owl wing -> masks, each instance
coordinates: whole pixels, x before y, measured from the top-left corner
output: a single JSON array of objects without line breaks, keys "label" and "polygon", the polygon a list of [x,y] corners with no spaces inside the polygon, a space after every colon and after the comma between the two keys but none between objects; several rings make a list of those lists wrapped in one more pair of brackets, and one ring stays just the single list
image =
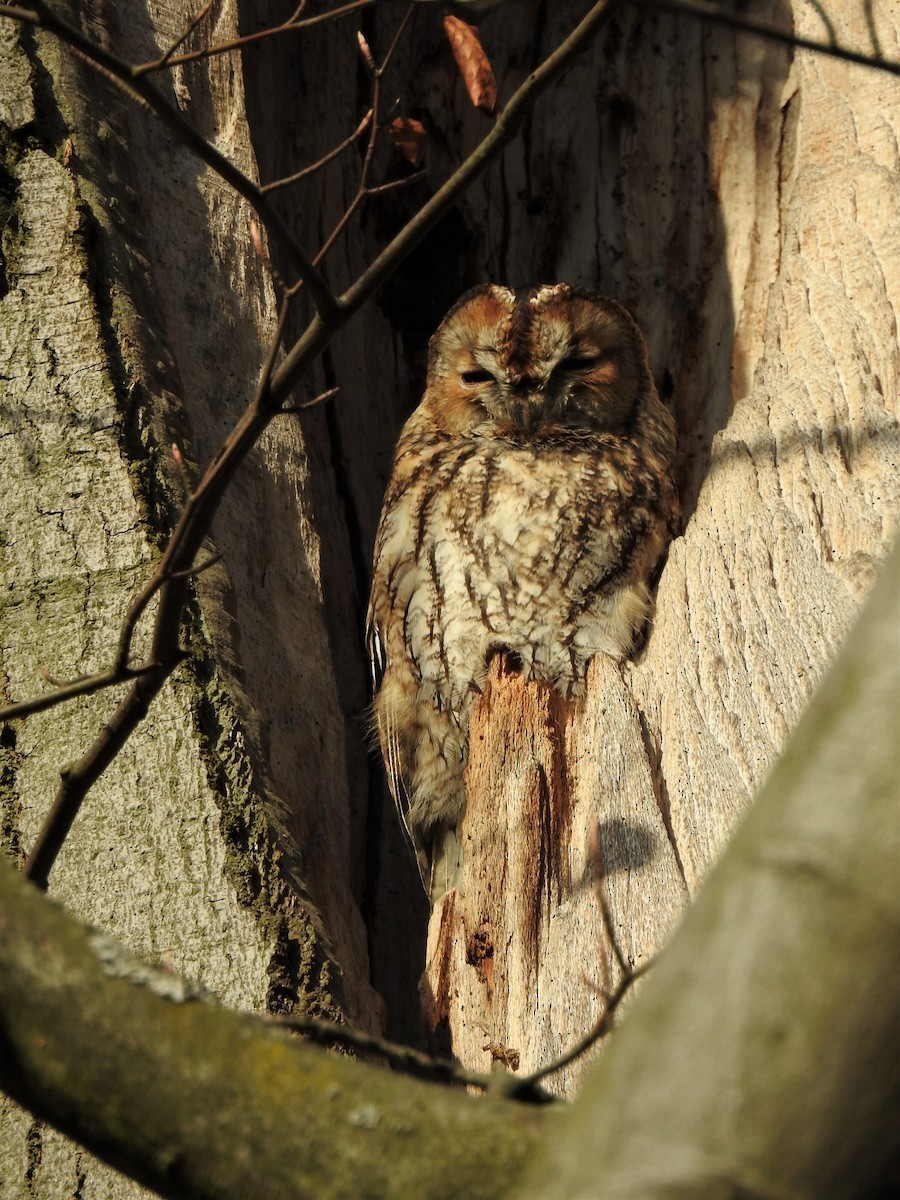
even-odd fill
[{"label": "owl wing", "polygon": [[365,643],[370,669],[370,675],[372,682],[373,696],[377,695],[386,670],[387,663],[384,643],[379,629],[376,623],[373,610],[373,605],[370,605],[365,628]]},{"label": "owl wing", "polygon": [[385,641],[374,613],[374,605],[370,604],[365,633],[365,639],[373,688],[375,721],[390,790],[408,844],[413,852],[423,885],[427,893],[431,885],[431,851],[430,842],[418,827],[409,820],[409,766],[394,706],[380,693],[388,667],[388,661]]},{"label": "owl wing", "polygon": [[401,751],[400,736],[394,708],[381,693],[383,683],[388,666],[385,641],[374,614],[374,605],[370,604],[365,633],[365,638],[373,689],[373,709],[376,728],[386,769],[390,790],[406,833],[411,838],[408,820],[409,800],[404,757]]}]

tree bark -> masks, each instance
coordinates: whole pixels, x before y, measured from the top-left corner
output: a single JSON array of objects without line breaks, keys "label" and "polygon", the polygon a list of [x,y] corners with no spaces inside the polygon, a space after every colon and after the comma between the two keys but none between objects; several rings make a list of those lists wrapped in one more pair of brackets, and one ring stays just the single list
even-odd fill
[{"label": "tree bark", "polygon": [[[847,631],[895,532],[900,486],[897,464],[898,161],[896,116],[900,91],[894,78],[802,52],[790,62],[783,49],[725,31],[627,16],[613,36],[627,49],[609,65],[609,39],[584,66],[615,98],[618,139],[580,97],[580,140],[597,134],[598,158],[555,151],[554,164],[574,171],[566,192],[594,199],[577,266],[569,242],[581,228],[576,207],[558,227],[550,274],[584,277],[592,228],[625,252],[602,259],[601,279],[632,304],[647,331],[658,381],[672,380],[683,455],[684,534],[671,547],[647,644],[630,665],[594,662],[585,704],[568,708],[543,689],[496,671],[473,719],[460,885],[433,910],[423,991],[431,1029],[472,1069],[483,1069],[493,1053],[530,1071],[557,1057],[594,1023],[620,974],[601,917],[597,886],[603,886],[620,949],[632,964],[644,963],[662,946],[772,766]],[[839,38],[852,45],[867,43],[862,10],[834,15]],[[896,14],[878,13],[878,27],[888,55],[898,36]],[[538,156],[548,149],[536,141],[521,170],[540,193]],[[795,15],[800,35],[818,36],[815,15],[801,5]],[[598,825],[603,879],[594,885],[589,846]],[[580,1059],[556,1084],[573,1094],[586,1063]],[[562,190],[544,173],[547,195]]]},{"label": "tree bark", "polygon": [[107,934],[83,927],[5,866],[0,866],[0,1085],[167,1196],[422,1196],[648,1197],[792,1196],[800,1200],[867,1200],[894,1194],[900,1178],[900,1064],[894,1036],[900,1012],[900,893],[898,889],[900,742],[895,735],[900,693],[900,548],[898,544],[860,622],[745,823],[634,1003],[632,1011],[573,1106],[516,1103],[495,1074],[493,1099],[421,1083],[292,1041],[252,1019],[204,1003],[180,979],[135,960]]},{"label": "tree bark", "polygon": [[[252,395],[276,314],[268,271],[253,252],[247,206],[139,108],[52,39],[3,21],[5,169],[13,195],[7,221],[0,343],[5,378],[2,492],[6,600],[2,608],[3,696],[19,700],[42,690],[41,670],[66,679],[109,666],[127,606],[148,576],[189,488]],[[160,696],[140,730],[90,794],[51,877],[51,892],[83,920],[117,935],[138,954],[201,982],[228,1004],[249,1010],[302,1008],[380,1029],[383,1005],[371,987],[349,827],[361,820],[348,785],[346,731],[323,614],[319,538],[309,506],[309,464],[295,417],[283,419],[233,486],[208,549],[224,560],[199,577],[188,639],[192,657]],[[59,771],[92,743],[117,697],[102,693],[6,726],[2,796],[4,844],[17,857],[29,851],[56,790]],[[30,1117],[3,1108],[0,1159],[9,1188],[56,1196],[138,1195],[136,1188]],[[159,81],[204,133],[249,174],[255,173],[238,61],[231,55]],[[196,5],[156,5],[154,21],[114,5],[93,5],[85,30],[135,62],[155,57],[187,27]],[[237,33],[236,6],[216,5],[216,41]],[[138,631],[136,653],[147,652],[147,625]]]},{"label": "tree bark", "polygon": [[[424,1006],[441,1045],[479,1069],[518,1050],[520,1073],[553,1057],[591,1024],[616,973],[600,919],[588,843],[598,821],[607,898],[622,949],[637,964],[659,946],[724,846],[844,637],[891,538],[897,507],[897,83],[889,77],[681,19],[626,11],[540,107],[498,167],[474,187],[325,357],[302,398],[337,384],[337,402],[272,426],[220,512],[213,539],[224,560],[199,577],[190,633],[192,654],[122,756],[92,792],[51,879],[51,894],[143,955],[200,981],[235,1008],[306,1009],[413,1036],[427,913],[380,780],[366,768],[362,620],[371,542],[395,434],[420,392],[427,337],[458,292],[485,278],[516,285],[561,279],[606,291],[629,305],[647,334],[656,381],[679,419],[685,530],[668,555],[648,643],[632,665],[594,664],[587,700],[576,710],[496,668],[473,727],[464,887],[433,915]],[[193,479],[251,396],[275,317],[274,288],[252,248],[249,210],[136,107],[50,40],[1,24],[3,141],[6,292],[0,298],[0,371],[7,380],[1,440],[5,602],[0,612],[4,694],[16,699],[39,690],[41,668],[63,677],[106,666],[126,604],[150,571],[188,487],[170,449],[176,443]],[[371,96],[353,38],[325,28],[175,71],[160,84],[215,144],[263,181],[287,174],[329,149],[356,126]],[[429,128],[428,181],[370,202],[328,265],[336,287],[346,284],[487,129],[487,117],[468,108],[449,52],[421,11],[393,66],[405,109]],[[82,752],[111,709],[103,695],[19,722],[0,739],[3,840],[16,857],[29,849],[65,762]],[[3,1196],[129,1197],[139,1190],[18,1109],[0,1121]],[[492,13],[481,28],[505,97],[574,21],[568,7],[525,0]],[[154,57],[187,27],[197,5],[170,1],[139,14],[102,1],[84,12],[91,32],[135,61]],[[278,203],[301,244],[315,247],[354,196],[360,160],[353,151]],[[284,18],[281,4],[215,5],[215,40]],[[383,54],[400,17],[388,4],[361,17],[370,44]],[[831,13],[840,37],[866,45],[863,14]],[[884,54],[898,57],[897,15],[877,12]],[[797,31],[820,35],[812,9],[797,5]],[[787,23],[791,5],[774,0],[758,14]],[[579,1064],[557,1086],[572,1093],[584,1070]]]}]

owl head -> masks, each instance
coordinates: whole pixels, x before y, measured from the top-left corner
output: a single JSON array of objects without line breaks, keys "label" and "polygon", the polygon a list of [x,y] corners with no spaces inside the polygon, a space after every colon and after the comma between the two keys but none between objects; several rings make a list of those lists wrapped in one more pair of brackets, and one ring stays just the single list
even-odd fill
[{"label": "owl head", "polygon": [[643,398],[655,394],[644,339],[629,313],[614,300],[558,283],[518,291],[495,285],[480,286],[465,294],[449,312],[430,341],[427,397],[439,406],[442,426],[455,431],[477,433],[482,425],[515,438],[551,436],[554,430],[583,428],[614,433],[625,428]]}]

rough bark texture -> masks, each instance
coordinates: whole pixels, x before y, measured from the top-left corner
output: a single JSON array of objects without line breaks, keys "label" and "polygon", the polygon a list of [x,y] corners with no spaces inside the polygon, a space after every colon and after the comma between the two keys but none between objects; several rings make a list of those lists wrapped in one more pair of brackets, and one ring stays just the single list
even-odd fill
[{"label": "rough bark texture", "polygon": [[523,1194],[536,1200],[676,1200],[745,1197],[827,1197],[831,1200],[877,1200],[896,1195],[900,1181],[900,1053],[894,1033],[900,1011],[900,822],[897,815],[900,796],[900,547],[897,543],[863,615],[755,804],[654,970],[556,1135],[549,1162]]},{"label": "rough bark texture", "polygon": [[261,1196],[446,1200],[451,1197],[522,1195],[522,1170],[536,1164],[527,1195],[651,1199],[791,1196],[795,1200],[875,1200],[896,1195],[900,1176],[900,1062],[894,1033],[900,1016],[900,890],[898,886],[900,742],[895,736],[900,694],[900,550],[897,546],[847,645],[742,827],[574,1106],[533,1106],[505,1099],[502,1075],[494,1099],[424,1084],[297,1043],[247,1017],[205,1004],[176,976],[147,967],[102,931],[89,931],[4,865],[0,870],[0,1086],[105,1156],[180,1200]]},{"label": "rough bark texture", "polygon": [[[457,207],[325,357],[306,394],[338,384],[338,402],[274,426],[237,482],[213,533],[223,564],[200,577],[191,637],[196,653],[86,804],[51,882],[51,893],[146,956],[202,981],[228,1004],[248,1008],[306,1006],[378,1028],[385,996],[389,1027],[406,1036],[414,1029],[427,916],[415,873],[364,753],[366,687],[360,635],[371,542],[395,434],[421,386],[426,338],[458,292],[486,278],[515,285],[562,279],[603,289],[629,305],[647,334],[657,383],[679,418],[685,527],[661,578],[653,633],[634,665],[595,664],[588,699],[578,711],[498,670],[474,728],[464,889],[433,918],[425,1005],[443,1045],[477,1068],[515,1048],[523,1069],[552,1057],[590,1023],[613,976],[587,860],[588,831],[599,820],[609,900],[622,947],[637,963],[658,945],[719,852],[838,647],[890,539],[897,509],[898,85],[892,78],[675,18],[623,15],[537,110],[516,147]],[[48,40],[1,25],[4,292],[0,297],[0,372],[2,376],[3,686],[13,699],[36,691],[42,666],[61,677],[104,666],[127,600],[147,573],[184,492],[168,448],[176,440],[189,466],[206,463],[251,393],[273,320],[273,290],[250,245],[248,210],[142,111]],[[215,144],[267,181],[322,155],[357,124],[371,93],[352,35],[323,28],[176,72],[161,84]],[[391,76],[430,133],[428,181],[372,201],[329,260],[334,286],[345,285],[488,126],[467,104],[438,24],[422,5]],[[15,855],[27,850],[55,789],[55,774],[102,726],[111,698],[102,696],[18,723],[0,741],[3,838]],[[0,1121],[0,1195],[90,1199],[138,1195],[140,1191],[17,1109]],[[506,94],[573,23],[569,6],[523,0],[488,17],[483,32]],[[81,10],[90,30],[126,56],[149,59],[186,27],[196,3],[151,3],[146,11],[101,1]],[[279,201],[301,244],[316,246],[346,206],[358,183],[359,155],[354,151]],[[215,5],[216,40],[284,18],[283,4]],[[360,18],[377,55],[385,51],[400,13],[386,4]],[[833,6],[838,34],[865,45],[861,6]],[[877,8],[884,54],[898,57],[897,13]],[[795,6],[799,31],[821,33],[810,5]],[[787,22],[787,0],[754,8]]]},{"label": "rough bark texture", "polygon": [[[64,679],[108,665],[127,604],[146,576],[186,491],[168,447],[178,443],[190,474],[205,463],[252,394],[275,316],[271,283],[251,248],[248,209],[147,115],[52,41],[4,23],[5,267],[0,339],[5,387],[2,410],[3,695],[16,700],[41,690],[41,668]],[[224,564],[202,575],[190,639],[194,654],[83,808],[51,880],[51,892],[82,918],[114,933],[140,954],[201,982],[228,1004],[250,1009],[302,1007],[379,1028],[382,1006],[369,986],[365,932],[352,894],[343,724],[322,610],[317,538],[305,495],[309,469],[296,426],[288,418],[272,431],[234,487],[214,534]],[[31,845],[56,789],[59,770],[91,744],[114,699],[104,694],[8,726],[3,738],[3,839],[17,856]],[[0,1148],[2,1195],[125,1197],[139,1191],[24,1114],[4,1111]],[[202,130],[245,170],[254,172],[238,66],[225,58],[162,82]],[[136,61],[154,56],[187,26],[192,5],[154,5],[153,20],[113,5],[94,5],[87,29]],[[217,39],[234,35],[237,12],[228,4],[217,6]]]},{"label": "rough bark texture", "polygon": [[[725,844],[839,646],[894,534],[900,489],[897,461],[900,188],[896,117],[900,92],[893,78],[803,53],[790,63],[784,50],[722,32],[642,18],[639,29],[625,22],[616,62],[608,63],[609,40],[585,66],[617,97],[618,142],[600,124],[598,177],[591,154],[559,158],[573,174],[567,191],[595,202],[577,254],[564,241],[546,273],[593,281],[591,230],[600,229],[599,279],[632,305],[647,331],[659,381],[672,380],[684,454],[685,532],[673,545],[658,588],[657,613],[646,648],[630,666],[595,662],[587,702],[569,714],[542,689],[496,676],[473,721],[462,884],[432,914],[424,991],[433,1026],[467,1065],[483,1069],[491,1053],[518,1051],[522,1071],[558,1057],[595,1019],[617,972],[603,929],[588,850],[591,826],[599,825],[608,901],[620,946],[631,962],[642,962],[659,946]],[[841,38],[865,45],[862,11],[833,13]],[[896,13],[878,12],[885,54],[896,48]],[[799,5],[798,33],[816,36],[815,14]],[[585,1065],[581,1060],[557,1085],[571,1093]],[[558,226],[575,238],[580,223],[568,210]],[[613,219],[602,197],[619,198]]]}]

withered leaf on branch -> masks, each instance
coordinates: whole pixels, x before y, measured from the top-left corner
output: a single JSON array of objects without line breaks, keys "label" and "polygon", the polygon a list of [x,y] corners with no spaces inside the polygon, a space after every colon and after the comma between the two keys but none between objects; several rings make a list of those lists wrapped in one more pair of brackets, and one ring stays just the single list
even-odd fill
[{"label": "withered leaf on branch", "polygon": [[495,113],[497,105],[497,86],[490,63],[480,41],[477,26],[470,24],[448,13],[444,18],[444,28],[448,38],[459,70],[473,105],[489,114]]},{"label": "withered leaf on branch", "polygon": [[393,145],[411,165],[417,166],[421,159],[427,135],[422,123],[412,118],[398,117],[391,122],[390,129],[390,137]]}]

